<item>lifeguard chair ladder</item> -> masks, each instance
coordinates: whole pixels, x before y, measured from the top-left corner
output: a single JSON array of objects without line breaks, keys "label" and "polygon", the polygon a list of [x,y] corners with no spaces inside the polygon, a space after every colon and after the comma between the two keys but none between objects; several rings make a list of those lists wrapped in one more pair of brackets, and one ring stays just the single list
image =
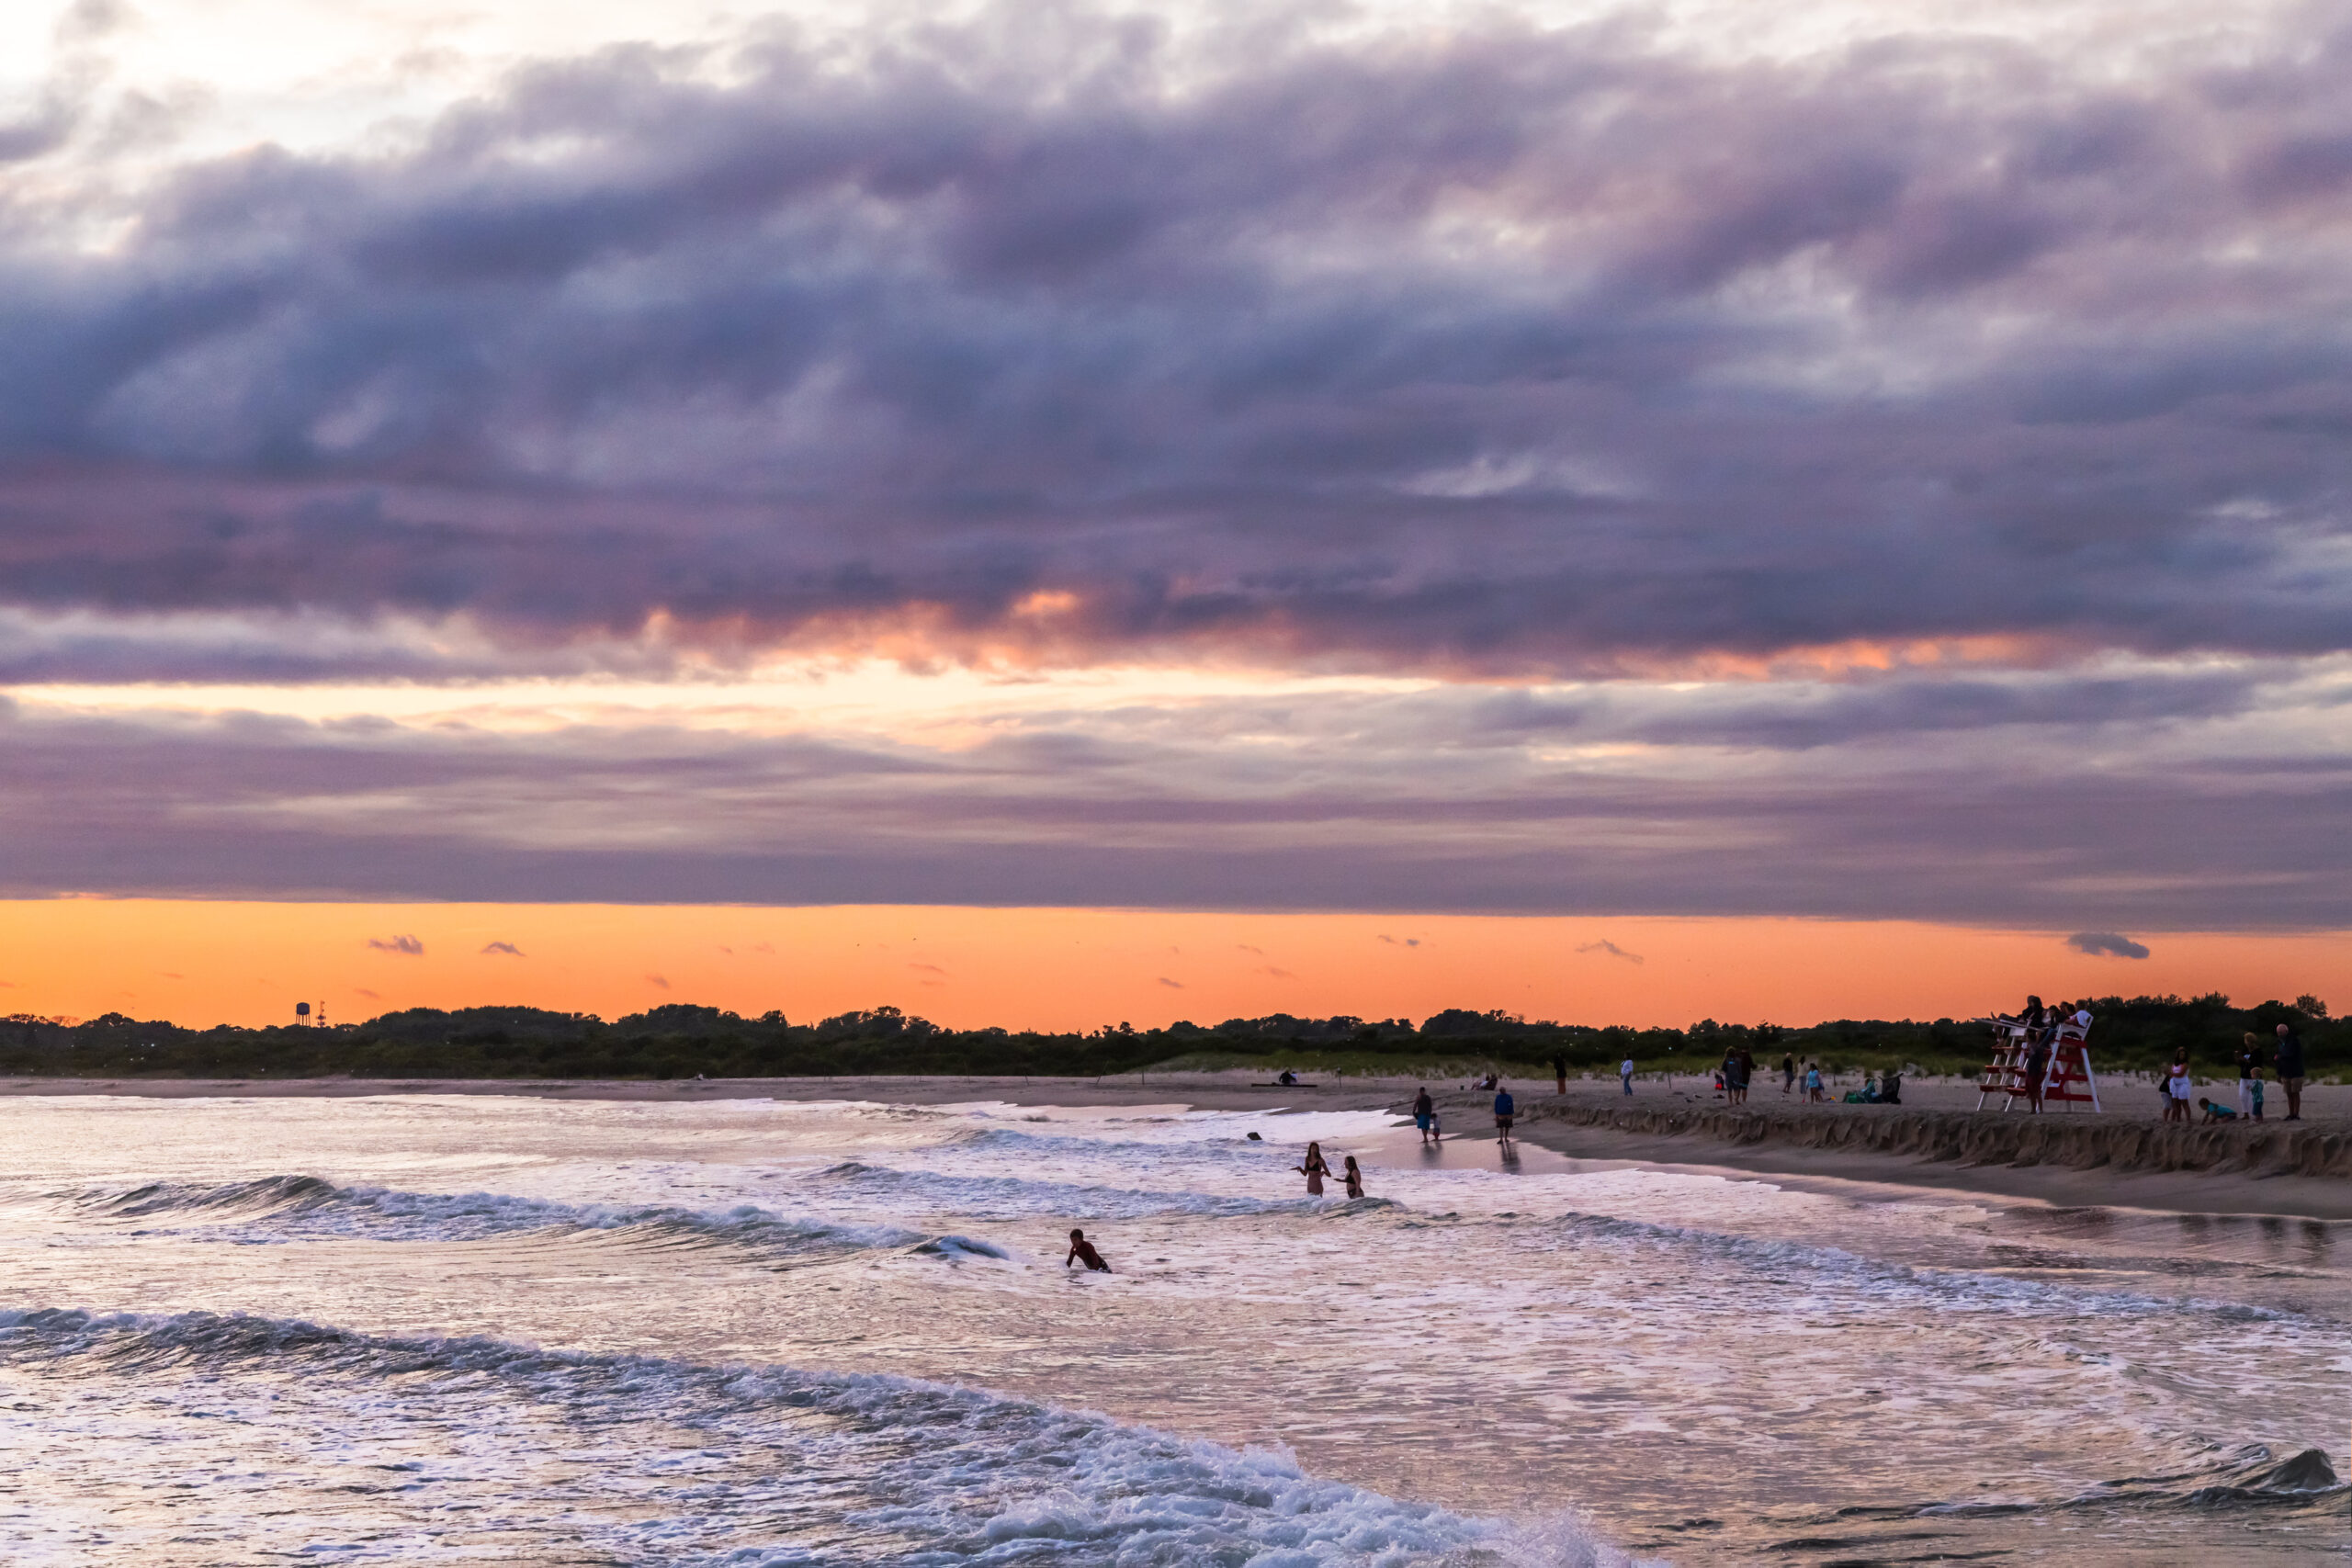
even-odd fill
[{"label": "lifeguard chair ladder", "polygon": [[[2041,1100],[2045,1104],[2055,1101],[2068,1106],[2088,1103],[2095,1112],[2101,1110],[2086,1042],[2087,1027],[2069,1019],[2059,1026],[2043,1075]],[[1994,1094],[2004,1096],[2004,1113],[2020,1098],[2030,1099],[2027,1075],[2030,1055],[2026,1026],[2007,1019],[1987,1019],[1995,1038],[1993,1060],[1980,1076],[1979,1111]]]}]

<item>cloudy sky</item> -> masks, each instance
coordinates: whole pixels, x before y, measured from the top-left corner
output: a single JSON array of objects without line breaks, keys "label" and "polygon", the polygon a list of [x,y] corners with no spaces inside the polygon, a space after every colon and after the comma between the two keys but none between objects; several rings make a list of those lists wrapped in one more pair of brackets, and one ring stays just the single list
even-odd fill
[{"label": "cloudy sky", "polygon": [[[1150,953],[1176,914],[1282,920],[1301,942],[1405,916],[1536,924],[1543,1009],[1574,1014],[1611,921],[1663,920],[1724,953],[1722,979],[1622,1003],[1669,1021],[1729,1010],[1740,930],[1812,921],[1820,1010],[1838,1011],[1839,931],[2008,933],[2120,990],[2352,981],[2328,934],[2352,928],[2352,23],[2340,5],[1989,4],[770,6],[87,0],[9,7],[0,40],[0,896],[48,957],[0,946],[0,1010],[161,1003],[124,922],[55,923],[66,892],[218,928],[224,912],[331,899],[346,958],[305,960],[321,993],[427,999],[366,983],[403,909],[597,907],[620,974],[664,907],[922,908],[943,933],[974,908],[1082,910]],[[1381,1013],[1369,927],[1289,1010]],[[1140,967],[1137,1021],[1261,998]],[[518,939],[429,999],[520,995]]]}]

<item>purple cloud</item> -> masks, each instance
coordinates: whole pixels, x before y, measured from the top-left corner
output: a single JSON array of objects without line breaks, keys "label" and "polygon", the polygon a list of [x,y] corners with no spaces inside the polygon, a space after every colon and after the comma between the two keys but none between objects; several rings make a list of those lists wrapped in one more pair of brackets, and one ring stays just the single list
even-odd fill
[{"label": "purple cloud", "polygon": [[[2129,75],[2031,45],[1932,36],[1790,61],[1702,57],[1634,26],[1463,25],[1443,41],[1261,42],[1212,71],[1105,16],[1023,13],[1014,53],[996,15],[811,53],[763,34],[714,74],[703,61],[627,49],[524,67],[398,152],[260,150],[184,163],[118,198],[82,180],[27,187],[0,259],[0,664],[45,680],[660,666],[669,653],[910,637],[935,651],[1086,660],[1195,648],[1448,671],[1603,671],[1826,645],[1964,638],[2025,663],[2115,649],[2319,654],[2352,647],[2352,585],[2344,564],[2352,235],[2343,224],[2352,25],[2303,11],[2243,28],[2226,59],[2154,57]],[[50,234],[104,216],[124,237],[105,254],[63,254]],[[78,113],[69,100],[16,154],[56,156]],[[478,640],[397,637],[399,622],[463,624]]]},{"label": "purple cloud", "polygon": [[404,956],[422,956],[425,950],[420,940],[413,935],[402,934],[387,939],[368,938],[365,945],[370,950]]},{"label": "purple cloud", "polygon": [[2076,952],[2090,955],[2120,957],[2130,959],[2144,959],[2150,956],[2151,948],[2120,933],[2098,931],[2077,931],[2066,939],[2066,944]]}]

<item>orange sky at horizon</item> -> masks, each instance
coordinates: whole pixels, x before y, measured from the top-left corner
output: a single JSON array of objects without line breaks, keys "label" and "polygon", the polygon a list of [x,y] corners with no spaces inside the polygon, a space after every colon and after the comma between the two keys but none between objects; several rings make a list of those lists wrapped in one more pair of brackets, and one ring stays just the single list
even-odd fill
[{"label": "orange sky at horizon", "polygon": [[1969,1017],[2036,990],[2047,997],[2222,991],[2244,1002],[2312,993],[2340,1006],[2352,1002],[2352,945],[2343,933],[2134,933],[2153,950],[2144,961],[2078,954],[2052,931],[1780,918],[1297,914],[1048,908],[304,903],[67,898],[0,902],[0,1012],[84,1018],[113,1011],[197,1025],[290,1021],[297,999],[323,1005],[330,1021],[348,1021],[406,1007],[520,1004],[617,1017],[667,1001],[695,1001],[755,1016],[775,1008],[797,1022],[888,1003],[954,1027],[1090,1028],[1126,1021],[1139,1028],[1271,1013],[1422,1018],[1445,1007],[1491,1008],[1571,1022],[1683,1026],[1701,1018],[1804,1024],[1826,1017]]}]

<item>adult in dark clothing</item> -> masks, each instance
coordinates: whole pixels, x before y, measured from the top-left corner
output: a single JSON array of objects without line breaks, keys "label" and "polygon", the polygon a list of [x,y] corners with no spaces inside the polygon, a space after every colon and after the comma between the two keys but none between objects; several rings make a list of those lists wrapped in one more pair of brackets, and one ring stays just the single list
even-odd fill
[{"label": "adult in dark clothing", "polygon": [[1561,1096],[1566,1094],[1566,1081],[1568,1065],[1564,1053],[1555,1053],[1551,1063],[1555,1070],[1557,1091]]},{"label": "adult in dark clothing", "polygon": [[2278,1077],[2287,1098],[2287,1121],[2300,1120],[2301,1095],[2305,1083],[2305,1067],[2302,1043],[2288,1024],[2282,1022],[2277,1026],[2278,1045],[2274,1060]]},{"label": "adult in dark clothing", "polygon": [[2244,1034],[2241,1047],[2236,1055],[2239,1111],[2251,1114],[2253,1108],[2254,1083],[2258,1079],[2262,1066],[2259,1039],[2250,1032]]},{"label": "adult in dark clothing", "polygon": [[2052,1054],[2047,1041],[2039,1041],[2029,1049],[2024,1072],[2024,1086],[2031,1114],[2042,1112],[2044,1089]]}]

